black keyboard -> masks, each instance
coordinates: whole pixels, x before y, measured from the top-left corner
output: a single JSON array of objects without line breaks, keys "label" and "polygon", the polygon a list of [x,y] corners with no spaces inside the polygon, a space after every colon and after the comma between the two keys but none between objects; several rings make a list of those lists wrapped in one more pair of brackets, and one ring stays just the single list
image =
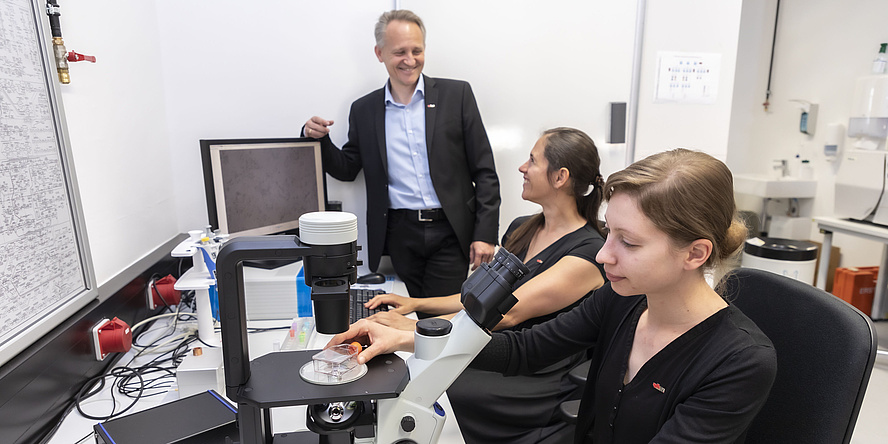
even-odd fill
[{"label": "black keyboard", "polygon": [[364,306],[364,304],[377,295],[387,293],[383,290],[377,289],[350,288],[350,324],[381,311],[388,311],[388,306],[383,304],[376,308],[371,310]]}]

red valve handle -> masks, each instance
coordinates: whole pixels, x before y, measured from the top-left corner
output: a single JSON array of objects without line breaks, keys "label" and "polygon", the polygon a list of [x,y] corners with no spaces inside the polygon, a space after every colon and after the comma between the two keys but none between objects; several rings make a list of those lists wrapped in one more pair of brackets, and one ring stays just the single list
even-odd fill
[{"label": "red valve handle", "polygon": [[66,58],[69,62],[73,62],[86,61],[94,63],[96,62],[96,57],[92,56],[80,54],[73,51],[69,51]]}]

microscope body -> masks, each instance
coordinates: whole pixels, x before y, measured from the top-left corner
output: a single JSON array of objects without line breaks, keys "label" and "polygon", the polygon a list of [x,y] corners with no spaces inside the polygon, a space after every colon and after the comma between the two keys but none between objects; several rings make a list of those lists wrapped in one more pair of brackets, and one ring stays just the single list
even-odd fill
[{"label": "microscope body", "polygon": [[526,266],[512,254],[501,248],[489,264],[484,264],[463,283],[461,300],[465,308],[450,321],[438,319],[425,319],[418,322],[415,337],[415,354],[406,360],[411,380],[398,398],[378,400],[379,412],[377,434],[379,443],[413,442],[435,444],[445,423],[445,412],[435,402],[480,352],[490,340],[489,329],[496,325],[518,300],[512,294],[512,286],[529,271]]},{"label": "microscope body", "polygon": [[331,245],[308,245],[301,242],[297,236],[260,236],[235,238],[226,243],[217,257],[216,280],[219,294],[223,350],[223,360],[225,368],[226,392],[230,399],[237,400],[236,388],[250,379],[249,350],[246,333],[247,329],[246,306],[244,291],[243,261],[266,259],[295,260],[302,258],[306,281],[312,288],[312,298],[316,308],[316,325],[320,333],[337,333],[348,329],[348,308],[349,288],[357,279],[357,242]]},{"label": "microscope body", "polygon": [[[426,337],[418,333],[416,335],[415,354],[406,360],[411,380],[399,397],[391,399],[378,400],[377,443],[393,443],[407,438],[418,443],[436,443],[440,435],[447,415],[437,403],[438,399],[490,340],[490,333],[479,326],[462,310],[451,321],[453,330],[444,336]],[[429,349],[437,349],[437,353],[428,353]]]},{"label": "microscope body", "polygon": [[[376,412],[364,410],[363,415],[376,415],[375,443],[436,443],[443,427],[445,414],[436,401],[490,340],[490,330],[517,301],[511,293],[512,287],[527,271],[522,262],[501,248],[490,264],[483,264],[463,285],[462,298],[465,308],[450,321],[426,319],[418,323],[430,328],[418,328],[414,355],[405,363],[395,355],[381,356],[367,363],[370,371],[357,382],[342,385],[318,386],[292,379],[307,354],[302,352],[275,353],[258,358],[252,372],[249,354],[243,272],[243,261],[266,259],[303,259],[306,279],[311,286],[318,332],[337,333],[348,328],[348,293],[357,276],[357,246],[355,241],[332,245],[307,245],[295,236],[239,237],[227,242],[218,255],[216,272],[217,288],[219,292],[226,391],[227,396],[238,404],[238,424],[241,444],[264,444],[274,442],[269,408],[293,405],[314,405],[347,402],[376,403]],[[329,436],[315,424],[308,426],[318,434],[311,442],[340,443],[342,432],[334,429]],[[365,442],[373,440],[356,440],[353,435],[350,442]],[[433,326],[430,322],[442,322],[447,324]]]},{"label": "microscope body", "polygon": [[[336,333],[346,330],[348,326],[349,287],[357,280],[357,240],[329,245],[307,245],[296,236],[281,235],[277,236],[240,237],[227,241],[217,256],[216,279],[219,296],[226,392],[227,397],[238,404],[238,425],[241,444],[262,444],[271,442],[272,438],[269,407],[301,404],[297,400],[281,399],[275,392],[265,397],[262,387],[288,385],[292,374],[268,375],[268,365],[260,366],[258,379],[275,379],[271,381],[251,381],[253,374],[249,354],[243,267],[245,261],[270,259],[285,260],[303,260],[306,283],[312,286],[312,298],[315,305],[316,325],[317,331]],[[266,356],[264,362],[280,357]],[[288,362],[282,366],[294,365]]]}]

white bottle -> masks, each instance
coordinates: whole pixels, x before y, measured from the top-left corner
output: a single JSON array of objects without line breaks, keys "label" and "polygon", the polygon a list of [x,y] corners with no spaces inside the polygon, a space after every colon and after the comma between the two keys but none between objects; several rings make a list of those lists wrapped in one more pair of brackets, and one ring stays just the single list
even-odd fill
[{"label": "white bottle", "polygon": [[791,159],[789,166],[789,176],[793,178],[800,179],[802,175],[802,160],[799,154],[796,154],[794,158]]},{"label": "white bottle", "polygon": [[805,180],[814,180],[814,169],[809,160],[804,158],[801,163],[800,179]]},{"label": "white bottle", "polygon": [[875,74],[881,74],[886,73],[886,68],[888,68],[888,55],[886,55],[886,47],[888,47],[888,43],[883,43],[880,45],[880,49],[877,55],[873,61],[872,72]]}]

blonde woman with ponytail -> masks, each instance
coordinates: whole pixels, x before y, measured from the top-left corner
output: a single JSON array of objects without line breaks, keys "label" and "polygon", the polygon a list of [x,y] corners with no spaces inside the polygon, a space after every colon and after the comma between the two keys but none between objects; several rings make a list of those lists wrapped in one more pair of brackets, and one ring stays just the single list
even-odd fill
[{"label": "blonde woman with ponytail", "polygon": [[723,274],[729,259],[739,251],[747,230],[738,217],[733,197],[732,174],[722,162],[702,152],[679,149],[655,154],[611,175],[605,184],[607,240],[595,259],[603,265],[609,282],[571,312],[525,332],[498,334],[472,365],[510,375],[531,372],[578,349],[591,348],[593,355],[586,389],[582,398],[574,442],[617,443],[677,442],[686,443],[743,443],[746,430],[766,399],[776,374],[776,355],[772,344],[756,325],[707,283],[706,273]]}]

